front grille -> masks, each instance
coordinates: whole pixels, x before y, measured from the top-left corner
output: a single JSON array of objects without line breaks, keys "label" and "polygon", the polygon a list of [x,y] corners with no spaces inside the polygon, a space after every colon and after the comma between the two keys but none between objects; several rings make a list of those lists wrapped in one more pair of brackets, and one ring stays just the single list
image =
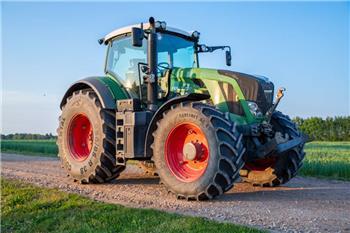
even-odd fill
[{"label": "front grille", "polygon": [[261,83],[262,88],[264,92],[264,93],[267,103],[271,103],[272,105],[273,99],[274,85],[270,82],[264,82],[266,83]]}]

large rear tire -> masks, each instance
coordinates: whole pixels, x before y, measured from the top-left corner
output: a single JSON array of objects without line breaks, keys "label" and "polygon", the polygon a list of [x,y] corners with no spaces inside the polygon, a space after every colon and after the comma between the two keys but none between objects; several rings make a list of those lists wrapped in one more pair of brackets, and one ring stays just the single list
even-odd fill
[{"label": "large rear tire", "polygon": [[153,158],[162,183],[179,198],[190,200],[198,200],[211,199],[219,195],[232,188],[235,181],[239,179],[239,172],[244,164],[242,157],[245,150],[242,141],[242,135],[237,131],[234,123],[230,122],[227,116],[210,106],[199,103],[189,103],[175,106],[164,114],[162,119],[157,124],[158,128],[154,133]]},{"label": "large rear tire", "polygon": [[[303,142],[289,151],[280,155],[272,156],[272,158],[259,160],[248,163],[246,163],[244,168],[241,171],[241,175],[244,181],[253,184],[253,185],[269,187],[277,186],[283,184],[287,182],[294,177],[295,177],[298,171],[301,167],[303,162],[302,161],[305,155],[304,150],[303,152],[304,144]],[[287,139],[292,139],[296,137],[300,137],[301,135],[294,122],[287,116],[278,111],[275,111],[272,116],[271,123],[273,127],[276,132],[280,132]]]},{"label": "large rear tire", "polygon": [[59,119],[59,126],[57,130],[58,136],[57,143],[59,151],[59,155],[62,165],[68,173],[73,179],[82,183],[103,183],[117,177],[125,168],[125,166],[116,166],[115,149],[115,113],[109,110],[103,109],[97,96],[91,89],[85,89],[74,92],[73,95],[67,98],[67,103],[63,106],[61,115]]}]

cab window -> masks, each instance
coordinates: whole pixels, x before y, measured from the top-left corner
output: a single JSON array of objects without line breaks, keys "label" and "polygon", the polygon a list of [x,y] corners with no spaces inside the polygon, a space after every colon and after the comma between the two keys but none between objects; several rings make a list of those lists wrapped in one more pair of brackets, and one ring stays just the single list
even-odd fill
[{"label": "cab window", "polygon": [[138,73],[138,63],[146,63],[147,57],[147,52],[146,43],[143,43],[143,47],[136,47],[132,46],[131,36],[125,37],[112,41],[109,48],[106,67],[106,71],[114,76],[130,91],[131,91],[131,94],[136,96],[140,94],[139,93],[140,79]]}]

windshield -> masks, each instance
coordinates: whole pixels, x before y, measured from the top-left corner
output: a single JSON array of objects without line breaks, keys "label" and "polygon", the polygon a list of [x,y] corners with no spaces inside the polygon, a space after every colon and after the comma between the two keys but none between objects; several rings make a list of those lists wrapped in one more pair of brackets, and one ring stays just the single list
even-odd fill
[{"label": "windshield", "polygon": [[158,42],[157,46],[158,54],[158,64],[162,63],[167,64],[171,67],[191,68],[196,66],[195,51],[194,46],[194,42],[185,39],[178,36],[167,34],[162,33],[158,33]]}]

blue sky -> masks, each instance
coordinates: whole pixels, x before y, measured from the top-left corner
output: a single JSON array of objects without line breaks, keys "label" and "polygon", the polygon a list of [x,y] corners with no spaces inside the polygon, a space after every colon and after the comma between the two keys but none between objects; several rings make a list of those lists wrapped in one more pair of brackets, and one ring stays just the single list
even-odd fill
[{"label": "blue sky", "polygon": [[306,117],[313,116],[332,116],[349,115],[349,2],[328,3],[324,2],[273,2],[265,3],[261,2],[187,3],[183,2],[173,3],[134,3],[112,2],[100,3],[86,2],[72,3],[66,2],[46,3],[42,2],[30,3],[2,2],[1,22],[2,32],[2,133],[26,132],[39,133],[55,132],[58,120],[60,99],[70,84],[81,78],[94,75],[102,75],[106,48],[98,44],[97,40],[116,28],[145,21],[152,15],[159,20],[165,20],[169,26],[174,26],[188,31],[197,30],[201,32],[201,41],[209,45],[230,45],[232,49],[232,67],[226,67],[223,53],[219,51],[214,54],[207,54],[201,57],[201,66],[205,67],[229,69],[242,72],[267,76],[274,82],[276,87],[283,86],[287,88],[286,94],[280,105],[279,109],[289,115]]}]

